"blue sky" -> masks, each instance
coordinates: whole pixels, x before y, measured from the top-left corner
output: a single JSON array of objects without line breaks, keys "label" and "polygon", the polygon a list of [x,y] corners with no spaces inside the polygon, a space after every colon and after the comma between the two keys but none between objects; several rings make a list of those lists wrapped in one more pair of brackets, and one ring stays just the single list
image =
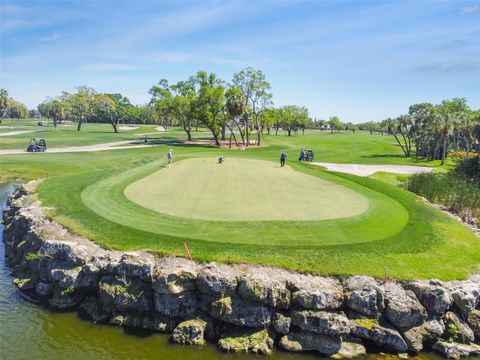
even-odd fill
[{"label": "blue sky", "polygon": [[337,114],[342,120],[355,122],[377,120],[407,112],[410,104],[421,102],[438,102],[445,98],[466,97],[473,108],[480,108],[480,0],[464,1],[179,1],[172,2],[161,1],[0,1],[0,86],[6,88],[11,96],[33,108],[47,96],[59,95],[62,90],[73,91],[75,86],[88,85],[102,92],[119,92],[126,95],[135,103],[147,103],[149,88],[163,78],[175,81],[187,78],[198,70],[213,71],[229,82],[234,72],[250,65],[263,71],[272,85],[276,105],[296,104],[308,106],[312,117],[323,118]]}]

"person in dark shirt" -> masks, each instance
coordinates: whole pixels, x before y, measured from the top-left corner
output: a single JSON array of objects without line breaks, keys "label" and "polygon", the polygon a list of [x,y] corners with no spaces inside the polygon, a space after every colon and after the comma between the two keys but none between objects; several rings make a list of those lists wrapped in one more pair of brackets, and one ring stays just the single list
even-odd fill
[{"label": "person in dark shirt", "polygon": [[281,168],[282,167],[284,167],[287,156],[284,150],[281,154],[280,159]]}]

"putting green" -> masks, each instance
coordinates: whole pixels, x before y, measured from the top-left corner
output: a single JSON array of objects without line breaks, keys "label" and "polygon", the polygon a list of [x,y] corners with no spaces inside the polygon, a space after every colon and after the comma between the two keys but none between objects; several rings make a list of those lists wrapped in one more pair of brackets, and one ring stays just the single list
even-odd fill
[{"label": "putting green", "polygon": [[370,201],[361,194],[348,188],[323,179],[298,172],[287,166],[282,168],[276,163],[270,161],[232,158],[227,159],[223,164],[218,164],[215,157],[185,159],[168,168],[162,169],[129,185],[125,190],[125,197],[143,207],[168,215],[191,219],[217,221],[257,221],[280,220],[321,220],[345,218],[358,215],[368,210]]}]

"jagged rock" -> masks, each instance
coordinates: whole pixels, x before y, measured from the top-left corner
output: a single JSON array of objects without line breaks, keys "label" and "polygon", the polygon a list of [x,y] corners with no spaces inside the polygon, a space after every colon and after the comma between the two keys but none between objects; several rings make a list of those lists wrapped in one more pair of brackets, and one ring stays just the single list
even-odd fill
[{"label": "jagged rock", "polygon": [[425,308],[430,315],[442,315],[450,308],[453,303],[453,299],[449,291],[440,280],[417,280],[409,283],[408,288],[413,291],[420,302]]},{"label": "jagged rock", "polygon": [[434,320],[430,320],[425,322],[421,325],[407,330],[403,332],[403,336],[405,340],[408,345],[410,350],[417,353],[423,350],[425,344],[430,344],[439,338],[441,338],[445,331],[445,326],[442,321]]},{"label": "jagged rock", "polygon": [[469,280],[475,283],[480,285],[480,272],[469,276],[468,279]]},{"label": "jagged rock", "polygon": [[220,297],[224,297],[232,295],[236,292],[237,284],[237,273],[232,266],[223,265],[223,264],[210,263],[203,267],[199,272],[196,281],[197,286],[202,293],[209,295],[215,295]]},{"label": "jagged rock", "polygon": [[292,314],[292,325],[296,326],[305,331],[319,334],[336,336],[347,335],[350,333],[352,324],[349,319],[342,313],[306,310],[304,311],[294,311]]},{"label": "jagged rock", "polygon": [[399,328],[408,328],[416,326],[422,323],[427,317],[426,311],[416,298],[413,292],[404,290],[399,284],[391,282],[386,284],[385,295],[385,309],[384,313],[386,318],[394,325]]},{"label": "jagged rock", "polygon": [[469,280],[464,281],[453,281],[448,284],[449,288],[451,291],[454,302],[456,306],[465,317],[468,317],[472,310],[476,308],[480,301],[480,284],[474,282]]},{"label": "jagged rock", "polygon": [[276,332],[283,335],[287,334],[290,330],[291,320],[291,318],[283,315],[284,314],[279,313],[275,313],[275,314],[273,318],[273,326]]},{"label": "jagged rock", "polygon": [[53,286],[48,283],[43,282],[39,282],[36,286],[35,289],[36,293],[42,296],[50,296],[52,293],[53,295]]},{"label": "jagged rock", "polygon": [[25,291],[35,289],[36,285],[36,279],[33,277],[29,278],[15,278],[13,281],[13,282],[18,288],[19,289]]},{"label": "jagged rock", "polygon": [[144,318],[142,315],[134,314],[127,314],[125,317],[125,319],[123,325],[127,327],[136,328],[143,328],[143,324]]},{"label": "jagged rock", "polygon": [[246,272],[239,278],[238,285],[238,293],[245,299],[262,303],[275,308],[288,309],[290,305],[291,297],[290,290],[287,289],[287,278],[288,274],[284,271],[265,267],[259,268],[254,267]]},{"label": "jagged rock", "polygon": [[62,241],[49,240],[45,241],[39,251],[46,256],[60,260],[64,261],[70,265],[69,267],[79,266],[85,264],[89,257],[88,252],[88,248],[84,245],[72,242]]},{"label": "jagged rock", "polygon": [[210,314],[215,318],[222,321],[239,326],[255,328],[269,326],[271,322],[272,314],[271,310],[263,306],[246,302],[237,296],[233,296],[215,300],[211,303]]},{"label": "jagged rock", "polygon": [[195,319],[182,322],[175,328],[171,337],[172,342],[184,345],[205,345],[204,333],[207,325],[206,321],[199,319]]},{"label": "jagged rock", "polygon": [[113,317],[109,320],[109,322],[110,324],[118,326],[123,326],[125,323],[125,316],[123,315],[117,315]]},{"label": "jagged rock", "polygon": [[196,288],[195,281],[197,274],[197,267],[196,263],[187,259],[178,257],[164,257],[157,262],[152,275],[152,282],[153,290],[161,294],[177,294],[189,290],[193,290]]},{"label": "jagged rock", "polygon": [[253,330],[243,330],[235,333],[230,336],[226,336],[218,341],[218,348],[223,351],[228,352],[239,352],[257,354],[267,355],[271,354],[274,342],[272,337],[267,330],[261,330],[255,329]]},{"label": "jagged rock", "polygon": [[102,251],[96,254],[90,259],[92,260],[88,262],[83,266],[83,270],[86,274],[107,275],[112,275],[116,274],[116,270],[120,262],[122,255],[120,252],[112,251]]},{"label": "jagged rock", "polygon": [[372,277],[364,276],[350,276],[344,282],[344,286],[346,293],[346,297],[345,304],[351,309],[361,314],[368,316],[376,316],[384,310],[384,291]]},{"label": "jagged rock", "polygon": [[363,339],[372,341],[381,347],[386,347],[397,352],[404,352],[408,350],[407,344],[398,331],[390,328],[384,327],[378,324],[374,320],[368,319],[358,319],[353,321],[353,325],[351,335]]},{"label": "jagged rock", "polygon": [[480,310],[473,310],[470,314],[467,320],[468,324],[469,324],[471,329],[472,329],[477,340],[478,341],[480,342]]},{"label": "jagged rock", "polygon": [[112,276],[105,276],[100,280],[99,287],[99,299],[103,306],[108,309],[114,307],[122,312],[128,312],[145,313],[150,311],[152,307],[152,293],[150,288],[144,285],[144,284],[141,280],[135,279],[128,281]]},{"label": "jagged rock", "polygon": [[344,298],[342,286],[338,280],[334,279],[315,276],[303,275],[299,275],[292,280],[290,285],[292,289],[292,302],[307,309],[318,310],[333,310],[338,309],[342,306]]},{"label": "jagged rock", "polygon": [[354,341],[351,339],[342,341],[341,347],[339,351],[331,356],[331,358],[339,360],[344,359],[351,359],[366,356],[366,349],[360,341]]},{"label": "jagged rock", "polygon": [[177,325],[177,322],[173,318],[165,316],[160,314],[156,314],[153,319],[152,330],[165,333],[171,333]]},{"label": "jagged rock", "polygon": [[195,313],[197,306],[197,297],[195,293],[191,291],[185,291],[179,294],[160,294],[155,292],[154,295],[155,308],[157,312],[163,315],[173,317],[178,317],[185,318]]},{"label": "jagged rock", "polygon": [[82,294],[76,293],[70,294],[54,293],[53,297],[49,301],[50,306],[55,309],[60,310],[64,310],[72,308],[78,306],[82,302],[84,298]]},{"label": "jagged rock", "polygon": [[121,256],[120,261],[116,265],[114,269],[114,273],[119,276],[122,277],[138,278],[144,281],[151,281],[152,277],[152,273],[154,265],[154,261],[153,256],[147,253],[126,253]]},{"label": "jagged rock", "polygon": [[458,317],[455,313],[451,312],[447,312],[444,317],[444,321],[446,329],[446,337],[455,341],[463,343],[473,342],[475,337],[474,332],[469,328],[468,324]]},{"label": "jagged rock", "polygon": [[336,354],[340,351],[342,342],[340,337],[323,335],[316,334],[305,332],[293,332],[283,336],[280,340],[279,345],[283,350],[294,352],[316,351],[321,354],[329,356]]},{"label": "jagged rock", "polygon": [[72,286],[76,289],[80,289],[92,291],[97,289],[99,280],[97,275],[88,275],[83,272],[81,267],[77,267],[72,269],[51,269],[49,279],[61,288],[65,289]]},{"label": "jagged rock", "polygon": [[103,307],[100,303],[97,298],[92,296],[90,297],[79,306],[82,312],[89,317],[92,322],[96,323],[103,323],[108,321],[109,315],[107,311]]},{"label": "jagged rock", "polygon": [[440,341],[433,345],[432,349],[436,351],[442,355],[448,358],[457,359],[461,357],[480,355],[480,345],[474,344],[468,344],[452,343],[444,341]]}]

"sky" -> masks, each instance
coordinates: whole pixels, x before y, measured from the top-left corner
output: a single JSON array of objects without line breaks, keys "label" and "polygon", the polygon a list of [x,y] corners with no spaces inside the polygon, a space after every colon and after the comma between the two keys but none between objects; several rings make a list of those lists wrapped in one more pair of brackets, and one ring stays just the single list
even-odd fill
[{"label": "sky", "polygon": [[33,109],[48,96],[53,97],[82,85],[92,87],[101,92],[118,92],[128,96],[133,103],[142,104],[149,101],[148,89],[164,77],[171,82],[183,80],[201,70],[214,72],[229,83],[234,73],[249,66],[262,70],[271,84],[276,106],[293,104],[307,106],[312,117],[325,119],[336,114],[345,122],[376,121],[406,113],[411,104],[423,102],[437,103],[444,99],[465,96],[472,108],[480,108],[480,0],[428,1],[298,1],[153,1],[65,1],[0,1],[0,87],[7,89],[10,96]]}]

